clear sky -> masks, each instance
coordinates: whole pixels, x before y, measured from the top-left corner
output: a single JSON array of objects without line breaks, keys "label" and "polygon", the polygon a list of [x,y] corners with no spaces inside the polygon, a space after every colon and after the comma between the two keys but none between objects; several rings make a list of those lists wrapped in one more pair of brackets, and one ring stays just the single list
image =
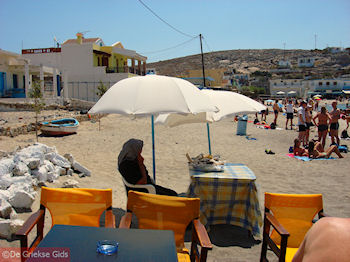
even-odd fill
[{"label": "clear sky", "polygon": [[[100,37],[107,46],[119,41],[126,47],[148,57],[148,62],[152,62],[200,53],[199,38],[191,40],[190,36],[197,36],[201,33],[206,41],[202,43],[204,52],[237,49],[263,49],[267,48],[306,49],[315,49],[315,34],[317,48],[322,49],[328,46],[337,46],[350,47],[350,0],[141,0],[159,16],[182,33],[177,32],[160,20],[148,10],[137,0],[62,0],[58,1],[48,0],[0,0],[0,49],[20,53],[22,48],[45,48],[54,46],[54,36],[61,43],[70,38],[75,38],[76,32],[85,32],[85,38]],[[165,49],[169,50],[159,52],[153,52]],[[177,48],[167,49],[176,46]]]}]

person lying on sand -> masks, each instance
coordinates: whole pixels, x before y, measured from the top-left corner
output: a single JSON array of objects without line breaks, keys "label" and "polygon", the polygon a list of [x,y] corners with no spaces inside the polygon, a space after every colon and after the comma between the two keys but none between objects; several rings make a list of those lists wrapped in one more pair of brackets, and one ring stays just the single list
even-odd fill
[{"label": "person lying on sand", "polygon": [[309,154],[307,149],[303,148],[301,148],[301,143],[299,139],[297,137],[294,141],[294,143],[293,152],[294,156],[308,156]]},{"label": "person lying on sand", "polygon": [[326,150],[325,150],[320,142],[316,142],[310,141],[309,144],[309,150],[308,148],[309,153],[309,157],[312,158],[316,159],[319,158],[329,158],[332,153],[335,152],[338,156],[339,158],[343,158],[343,157],[340,152],[336,145],[332,145]]}]

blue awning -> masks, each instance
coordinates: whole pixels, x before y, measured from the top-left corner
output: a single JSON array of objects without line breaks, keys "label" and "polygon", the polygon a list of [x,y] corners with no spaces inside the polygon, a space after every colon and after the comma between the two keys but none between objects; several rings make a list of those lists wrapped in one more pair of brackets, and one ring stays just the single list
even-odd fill
[{"label": "blue awning", "polygon": [[[201,80],[204,78],[202,77],[185,77],[182,79],[189,80]],[[215,79],[211,77],[207,76],[209,77],[205,77],[205,79],[211,81],[215,81]]]}]

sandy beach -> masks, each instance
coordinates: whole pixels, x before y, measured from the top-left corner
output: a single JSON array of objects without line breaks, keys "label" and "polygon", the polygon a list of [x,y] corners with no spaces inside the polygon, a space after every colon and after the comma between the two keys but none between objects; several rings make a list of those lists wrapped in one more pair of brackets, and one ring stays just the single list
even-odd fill
[{"label": "sandy beach", "polygon": [[[237,123],[230,118],[211,124],[211,140],[213,154],[219,154],[223,160],[233,163],[242,163],[248,166],[256,175],[261,210],[263,210],[264,199],[263,192],[295,193],[323,193],[324,209],[328,215],[340,217],[350,217],[350,167],[349,154],[343,154],[345,158],[330,160],[317,160],[306,162],[288,157],[288,150],[299,133],[295,130],[285,130],[285,116],[280,113],[278,120],[279,129],[273,130],[261,129],[249,121],[247,127],[247,134],[257,140],[249,140],[244,136],[236,135]],[[71,153],[76,160],[92,171],[92,176],[82,178],[74,177],[79,183],[79,187],[104,188],[113,188],[113,203],[119,224],[120,215],[125,211],[127,198],[120,174],[117,170],[117,157],[124,142],[131,138],[137,138],[144,141],[143,154],[147,168],[152,174],[152,157],[151,124],[150,118],[133,118],[117,115],[108,115],[101,119],[101,130],[97,122],[85,121],[81,123],[77,134],[63,137],[39,137],[39,142],[51,146],[55,146],[60,154]],[[163,186],[172,188],[179,193],[187,192],[190,180],[185,153],[195,156],[201,153],[208,154],[208,144],[205,124],[188,124],[172,128],[157,125],[155,129],[156,141],[156,157],[157,183]],[[258,261],[260,257],[261,243],[250,241],[245,234],[236,230],[222,230],[218,227],[209,233],[215,248],[208,254],[208,261]],[[8,152],[35,142],[35,133],[11,137],[0,136],[0,150]],[[1,239],[0,246],[18,246],[19,241],[8,242]],[[30,112],[16,112],[23,118],[32,117],[34,113]],[[36,211],[39,205],[39,193],[31,210]],[[310,138],[317,137],[317,131],[313,126],[310,133]],[[57,188],[65,177],[61,177],[59,182],[47,185]],[[2,119],[15,112],[0,112]],[[345,120],[340,120],[340,131],[344,129],[346,125]],[[350,147],[350,140],[341,139],[341,143]],[[21,213],[19,218],[26,219],[31,213]],[[276,154],[272,155],[265,153],[265,149],[270,149]],[[274,115],[270,113],[267,123],[271,123]],[[330,145],[330,140],[328,136],[326,146]],[[254,120],[254,116],[250,115],[249,120]],[[46,232],[51,226],[46,224]],[[295,125],[298,120],[294,119]]]}]

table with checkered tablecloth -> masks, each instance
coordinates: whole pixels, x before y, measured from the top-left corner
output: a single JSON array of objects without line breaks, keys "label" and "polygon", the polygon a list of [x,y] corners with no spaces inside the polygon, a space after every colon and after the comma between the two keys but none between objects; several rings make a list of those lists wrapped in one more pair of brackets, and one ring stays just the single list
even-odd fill
[{"label": "table with checkered tablecloth", "polygon": [[253,172],[245,164],[240,164],[226,163],[223,172],[203,172],[190,170],[191,182],[187,194],[190,197],[199,197],[201,202],[200,207],[200,220],[206,226],[218,224],[229,224],[245,228],[251,232],[255,237],[261,237],[260,230],[262,223],[262,217],[259,204],[257,189],[255,182],[256,178]]}]

